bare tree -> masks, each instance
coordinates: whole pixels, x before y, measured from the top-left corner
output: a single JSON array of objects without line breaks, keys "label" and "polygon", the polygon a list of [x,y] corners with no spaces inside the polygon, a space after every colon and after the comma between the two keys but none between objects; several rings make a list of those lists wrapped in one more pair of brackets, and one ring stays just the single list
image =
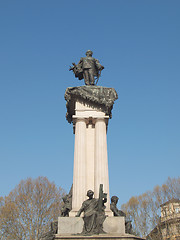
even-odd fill
[{"label": "bare tree", "polygon": [[47,177],[39,177],[34,180],[30,178],[26,180],[22,180],[16,188],[6,197],[0,199],[0,234],[1,240],[10,240],[14,239],[19,240],[39,240],[44,231],[45,232],[48,231],[50,226],[50,222],[57,219],[60,213],[60,210],[62,199],[64,192],[61,188],[57,188],[54,183],[48,181]]},{"label": "bare tree", "polygon": [[180,199],[180,177],[178,178],[168,178],[168,179],[165,184],[161,186],[157,186],[152,190],[154,191],[148,191],[145,193],[139,196],[135,196],[130,199],[127,203],[122,205],[122,209],[126,214],[129,219],[132,220],[133,230],[136,234],[142,237],[146,237],[150,232],[153,229],[157,226],[158,226],[160,219],[160,205],[172,199],[173,198]]}]

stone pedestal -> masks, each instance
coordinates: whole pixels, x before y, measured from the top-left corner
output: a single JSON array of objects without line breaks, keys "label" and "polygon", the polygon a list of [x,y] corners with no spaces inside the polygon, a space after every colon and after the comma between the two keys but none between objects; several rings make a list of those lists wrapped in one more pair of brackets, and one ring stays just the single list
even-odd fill
[{"label": "stone pedestal", "polygon": [[107,233],[105,234],[94,235],[88,236],[83,236],[78,234],[82,232],[83,226],[83,218],[81,217],[59,217],[58,220],[58,232],[55,236],[55,240],[61,239],[62,240],[68,240],[72,239],[77,240],[90,240],[88,239],[95,240],[146,240],[144,239],[133,235],[127,234],[125,232],[125,221],[124,217],[107,217],[104,222],[103,226],[103,230]]},{"label": "stone pedestal", "polygon": [[107,129],[109,116],[106,116],[101,107],[96,104],[79,99],[75,99],[75,113],[72,117],[74,126],[75,137],[74,160],[73,186],[72,209],[69,216],[75,216],[77,212],[80,208],[83,202],[87,199],[86,194],[89,189],[93,190],[95,198],[99,198],[99,188],[100,184],[103,184],[103,189],[106,194],[107,192],[108,199],[106,205],[106,215],[112,216],[112,212],[110,210],[109,183],[108,168],[107,145],[106,133]]},{"label": "stone pedestal", "polygon": [[55,240],[71,240],[69,239],[78,240],[90,240],[88,239],[95,240],[144,240],[146,239],[142,238],[132,235],[126,234],[122,235],[118,234],[113,234],[109,235],[103,234],[105,235],[101,234],[100,235],[84,236],[79,236],[63,235],[65,236],[57,235],[55,236]]},{"label": "stone pedestal", "polygon": [[[59,217],[58,220],[58,235],[66,235],[66,234],[70,235],[74,235],[82,232],[83,228],[83,223],[84,225],[83,218],[81,217]],[[104,222],[103,225],[103,229],[106,233],[111,234],[118,234],[125,235],[125,221],[124,217],[107,217]]]}]

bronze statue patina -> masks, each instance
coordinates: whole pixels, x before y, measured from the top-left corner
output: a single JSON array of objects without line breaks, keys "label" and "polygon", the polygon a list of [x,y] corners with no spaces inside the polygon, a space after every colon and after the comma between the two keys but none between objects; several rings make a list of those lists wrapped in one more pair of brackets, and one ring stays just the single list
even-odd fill
[{"label": "bronze statue patina", "polygon": [[68,198],[70,197],[67,195],[66,195],[62,198],[63,200],[63,204],[62,204],[60,216],[63,217],[69,217],[69,212],[71,211],[72,207],[72,198]]},{"label": "bronze statue patina", "polygon": [[131,221],[127,221],[126,218],[126,214],[122,211],[117,208],[117,204],[119,199],[117,196],[113,196],[112,195],[111,200],[110,208],[113,213],[115,217],[120,216],[121,216],[125,217],[125,232],[131,234],[133,234]]},{"label": "bronze statue patina", "polygon": [[71,63],[74,65],[72,66],[71,66],[69,70],[74,72],[76,78],[77,78],[80,80],[84,79],[85,83],[85,85],[96,85],[101,74],[101,72],[104,68],[99,62],[98,60],[92,57],[93,53],[90,49],[86,53],[86,57],[82,57],[77,65],[75,63]]},{"label": "bronze statue patina", "polygon": [[90,198],[82,203],[82,206],[78,212],[76,216],[76,217],[80,217],[81,213],[84,212],[84,218],[83,216],[84,224],[82,233],[79,234],[83,235],[87,235],[100,234],[105,233],[103,230],[103,223],[105,219],[106,218],[104,209],[105,209],[104,203],[107,202],[107,194],[105,193],[103,193],[103,185],[101,184],[100,186],[99,199],[97,199],[93,198],[94,193],[92,190],[88,190],[87,192],[87,196]]},{"label": "bronze statue patina", "polygon": [[[63,200],[63,201],[60,211],[60,216],[63,217],[69,217],[69,212],[71,211],[72,207],[72,191],[73,185],[72,185],[70,190],[69,193],[62,198]],[[55,238],[55,234],[57,234],[58,230],[58,221],[55,221],[51,222],[51,227],[50,231],[47,232],[41,235],[43,236],[39,239],[41,240],[54,240]]]},{"label": "bronze statue patina", "polygon": [[45,233],[41,236],[40,240],[54,240],[55,238],[55,234],[57,234],[58,230],[58,221],[53,221],[55,222],[51,222],[51,227],[50,231],[49,231]]},{"label": "bronze statue patina", "polygon": [[69,193],[70,194],[65,195],[62,199],[63,201],[62,206],[60,210],[61,210],[60,215],[62,217],[69,217],[69,212],[71,211],[72,207],[72,191],[73,185],[72,185],[70,190]]}]

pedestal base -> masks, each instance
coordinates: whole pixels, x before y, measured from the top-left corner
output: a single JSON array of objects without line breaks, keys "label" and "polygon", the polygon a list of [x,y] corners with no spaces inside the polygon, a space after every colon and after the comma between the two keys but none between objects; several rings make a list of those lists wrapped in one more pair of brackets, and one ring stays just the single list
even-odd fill
[{"label": "pedestal base", "polygon": [[95,240],[144,240],[146,239],[142,238],[132,235],[126,234],[122,235],[118,234],[104,234],[88,236],[78,236],[66,235],[62,236],[57,234],[58,235],[56,235],[54,240],[71,240],[69,239],[78,240],[90,240],[88,239]]},{"label": "pedestal base", "polygon": [[[58,235],[64,235],[68,234],[68,235],[81,233],[82,231],[84,222],[82,217],[59,217],[58,220]],[[108,234],[125,234],[125,222],[124,217],[107,217],[104,222],[103,225],[103,230]]]}]

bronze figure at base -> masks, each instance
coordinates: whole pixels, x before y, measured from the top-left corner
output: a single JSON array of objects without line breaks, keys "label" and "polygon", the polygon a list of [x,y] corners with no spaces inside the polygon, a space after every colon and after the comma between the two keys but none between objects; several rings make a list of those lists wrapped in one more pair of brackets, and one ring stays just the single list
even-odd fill
[{"label": "bronze figure at base", "polygon": [[124,216],[125,218],[125,232],[131,234],[133,234],[131,221],[127,221],[126,218],[126,214],[122,211],[117,208],[117,204],[119,199],[117,196],[113,196],[112,195],[111,200],[110,208],[113,213],[115,217],[118,216]]},{"label": "bronze figure at base", "polygon": [[94,193],[92,190],[88,190],[87,193],[88,199],[83,202],[81,207],[76,216],[76,217],[80,217],[81,213],[84,212],[84,218],[83,216],[84,224],[82,233],[79,234],[82,235],[87,235],[102,234],[106,233],[103,230],[103,223],[105,219],[106,218],[104,209],[105,209],[104,203],[107,202],[107,194],[103,193],[102,188],[103,188],[102,183],[100,186],[99,199],[97,199],[93,198]]}]

